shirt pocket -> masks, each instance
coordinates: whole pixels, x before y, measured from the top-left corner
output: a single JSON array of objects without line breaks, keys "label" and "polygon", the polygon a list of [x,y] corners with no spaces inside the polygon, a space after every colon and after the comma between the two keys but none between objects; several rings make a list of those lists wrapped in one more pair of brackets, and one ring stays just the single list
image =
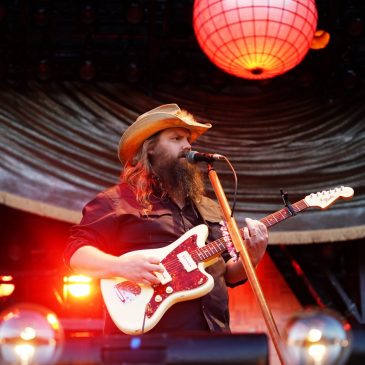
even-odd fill
[{"label": "shirt pocket", "polygon": [[182,233],[180,228],[176,221],[176,218],[170,210],[165,208],[159,208],[161,209],[156,209],[147,215],[140,211],[140,217],[143,222],[143,229],[144,239],[146,240],[146,244],[153,248],[158,248],[163,247],[171,243],[180,237]]}]

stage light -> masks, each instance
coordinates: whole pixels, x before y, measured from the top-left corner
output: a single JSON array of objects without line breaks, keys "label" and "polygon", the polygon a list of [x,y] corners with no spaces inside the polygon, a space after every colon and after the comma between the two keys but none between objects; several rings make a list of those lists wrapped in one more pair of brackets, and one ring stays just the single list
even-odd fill
[{"label": "stage light", "polygon": [[92,279],[88,277],[80,275],[73,275],[69,276],[65,276],[63,280],[64,281],[63,290],[63,295],[66,300],[70,295],[77,298],[81,298],[86,297],[90,295],[92,291]]},{"label": "stage light", "polygon": [[[4,311],[0,315],[0,363],[4,365],[12,365],[16,364],[25,365],[50,365],[56,362],[61,354],[64,341],[64,332],[55,314],[44,307],[37,305],[27,303],[23,303],[11,307]],[[51,315],[53,322],[48,321]],[[56,327],[54,321],[58,322]]]},{"label": "stage light", "polygon": [[228,0],[195,0],[194,4],[193,19],[194,30],[199,44],[211,61],[226,72],[242,78],[255,79],[261,79],[270,78],[282,74],[291,69],[301,62],[309,49],[317,24],[317,12],[314,0],[305,1],[255,0],[232,1]]},{"label": "stage light", "polygon": [[15,285],[13,282],[13,277],[9,275],[2,275],[4,276],[0,276],[0,298],[7,297],[11,295],[14,291],[15,289]]},{"label": "stage light", "polygon": [[287,347],[291,365],[340,365],[345,364],[350,355],[351,351],[352,334],[350,325],[337,313],[328,309],[323,309],[311,308],[303,311],[293,316],[289,320],[286,327],[284,337]]}]

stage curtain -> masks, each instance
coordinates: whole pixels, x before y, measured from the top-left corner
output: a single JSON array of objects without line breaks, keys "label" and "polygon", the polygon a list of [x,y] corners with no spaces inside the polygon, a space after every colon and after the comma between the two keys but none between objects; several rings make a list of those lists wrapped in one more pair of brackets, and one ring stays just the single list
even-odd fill
[{"label": "stage curtain", "polygon": [[[252,86],[222,93],[193,88],[179,88],[162,84],[148,90],[117,83],[93,83],[64,82],[44,83],[31,82],[23,85],[3,85],[0,91],[0,202],[13,207],[73,223],[79,221],[83,205],[99,191],[118,182],[121,168],[116,151],[121,133],[142,113],[161,104],[175,102],[195,115],[200,122],[212,122],[213,127],[193,145],[193,149],[223,154],[229,158],[238,176],[238,190],[235,217],[241,225],[244,216],[259,219],[282,208],[281,189],[287,192],[291,203],[301,200],[307,195],[339,186],[352,187],[356,193],[350,201],[338,200],[327,210],[311,208],[273,227],[269,243],[303,243],[353,240],[365,237],[365,92],[361,90],[332,97],[284,88],[261,88]],[[233,201],[234,183],[232,172],[227,164],[219,161],[214,164],[231,205]],[[212,195],[210,184],[207,178],[208,194]],[[207,169],[202,165],[203,173]]]}]

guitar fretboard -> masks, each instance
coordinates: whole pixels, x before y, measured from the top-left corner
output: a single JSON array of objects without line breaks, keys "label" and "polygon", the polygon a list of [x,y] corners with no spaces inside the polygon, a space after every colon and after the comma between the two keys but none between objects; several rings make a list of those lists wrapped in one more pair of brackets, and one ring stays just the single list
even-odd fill
[{"label": "guitar fretboard", "polygon": [[[267,228],[271,227],[276,224],[292,216],[292,215],[288,208],[284,208],[276,212],[261,219],[260,221],[265,224]],[[309,207],[308,206],[307,204],[303,199],[291,205],[295,213],[298,213]]]},{"label": "guitar fretboard", "polygon": [[[195,253],[199,261],[205,261],[225,251],[227,247],[226,243],[229,238],[222,237],[202,247],[197,249]],[[284,208],[259,220],[266,225],[267,228],[271,227],[280,222],[284,220],[293,216],[288,208]],[[309,207],[308,204],[303,199],[291,205],[295,213],[298,213]],[[243,229],[239,229],[242,236],[243,234]]]}]

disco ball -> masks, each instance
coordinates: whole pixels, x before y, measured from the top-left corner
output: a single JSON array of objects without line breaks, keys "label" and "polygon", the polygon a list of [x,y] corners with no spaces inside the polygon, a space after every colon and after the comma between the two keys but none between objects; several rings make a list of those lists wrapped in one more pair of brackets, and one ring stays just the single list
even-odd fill
[{"label": "disco ball", "polygon": [[350,355],[352,338],[351,326],[336,312],[332,310],[326,309],[308,308],[290,318],[286,326],[284,337],[291,365],[343,365]]},{"label": "disco ball", "polygon": [[50,365],[55,363],[61,354],[64,341],[64,331],[55,313],[42,306],[26,303],[22,303],[17,305],[12,306],[0,313],[0,363],[4,365]]}]

